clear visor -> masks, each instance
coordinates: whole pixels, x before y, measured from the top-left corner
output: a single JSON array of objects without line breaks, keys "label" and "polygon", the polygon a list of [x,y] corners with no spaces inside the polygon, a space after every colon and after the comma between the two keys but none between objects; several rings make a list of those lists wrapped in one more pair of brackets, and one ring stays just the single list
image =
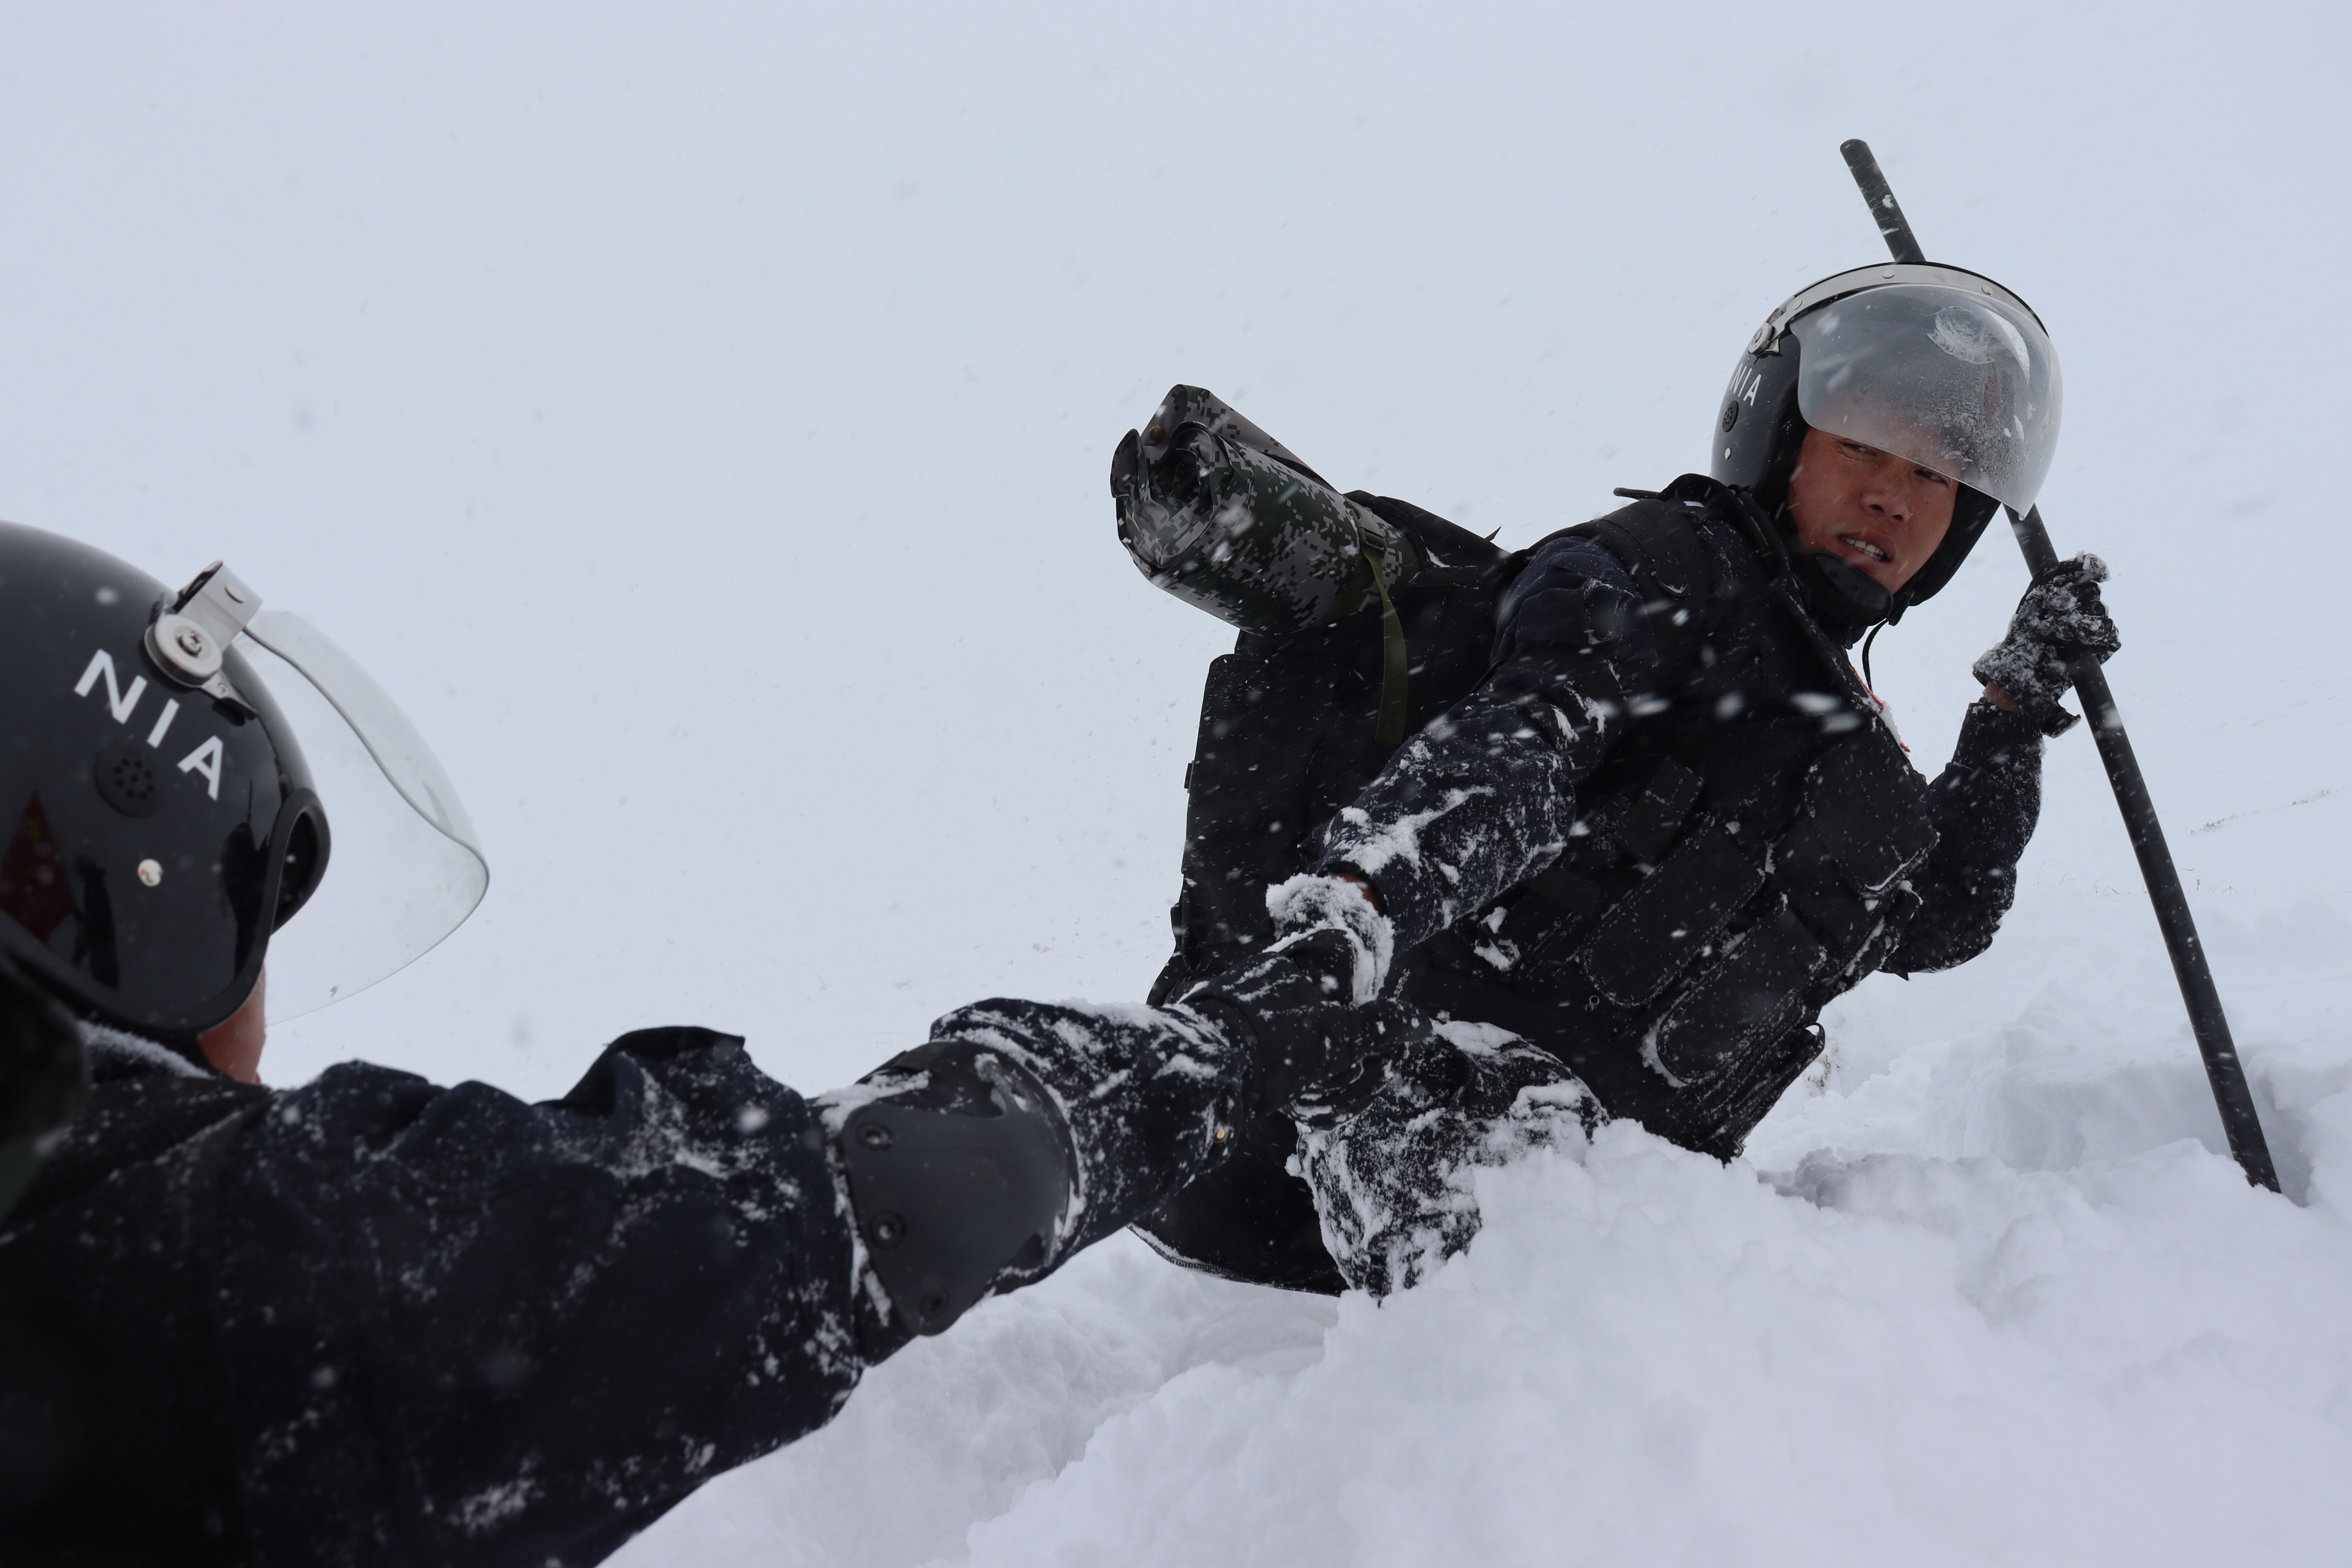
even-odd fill
[{"label": "clear visor", "polygon": [[1851,294],[1799,317],[1790,327],[1802,346],[1798,385],[1799,410],[1808,426],[1890,452],[1986,493],[2020,513],[2032,507],[2052,463],[2060,423],[2063,383],[2053,349],[2032,315],[2005,301],[1957,287],[1901,282]]},{"label": "clear visor", "polygon": [[[332,841],[327,872],[310,900],[269,940],[266,1015],[278,1023],[314,1011],[383,980],[436,945],[467,918],[487,891],[489,872],[474,828],[453,784],[420,733],[385,690],[339,646],[299,616],[264,608],[246,626],[243,640],[299,740],[327,814]],[[281,662],[303,679],[289,679],[275,667]]]}]

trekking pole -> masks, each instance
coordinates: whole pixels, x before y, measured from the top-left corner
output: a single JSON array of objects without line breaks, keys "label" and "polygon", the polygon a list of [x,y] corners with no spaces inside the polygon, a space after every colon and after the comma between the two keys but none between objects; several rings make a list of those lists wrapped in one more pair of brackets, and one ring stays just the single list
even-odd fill
[{"label": "trekking pole", "polygon": [[[2231,1152],[2252,1184],[2278,1192],[2280,1185],[2238,1053],[2161,825],[2102,667],[2094,655],[2079,653],[2070,668],[2134,849],[2177,977]],[[1923,263],[1926,258],[1867,143],[1855,138],[1840,148],[1896,262]],[[2036,507],[2021,515],[2009,509],[2011,526],[2030,570],[2036,577],[2060,560]]]}]

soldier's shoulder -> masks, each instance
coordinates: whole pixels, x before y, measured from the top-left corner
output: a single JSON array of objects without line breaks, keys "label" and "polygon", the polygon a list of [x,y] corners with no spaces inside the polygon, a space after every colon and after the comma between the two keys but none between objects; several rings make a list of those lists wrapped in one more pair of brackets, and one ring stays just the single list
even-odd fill
[{"label": "soldier's shoulder", "polygon": [[1410,537],[1419,548],[1429,568],[1440,572],[1477,571],[1499,563],[1511,554],[1494,542],[1492,535],[1483,536],[1412,502],[1360,490],[1349,493],[1349,498]]}]

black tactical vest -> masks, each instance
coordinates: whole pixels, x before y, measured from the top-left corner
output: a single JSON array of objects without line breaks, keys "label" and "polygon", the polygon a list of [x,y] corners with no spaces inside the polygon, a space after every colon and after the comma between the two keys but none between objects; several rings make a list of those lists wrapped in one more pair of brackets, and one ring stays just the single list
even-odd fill
[{"label": "black tactical vest", "polygon": [[[1271,940],[1265,889],[1312,864],[1311,832],[1368,788],[1396,747],[1377,741],[1382,654],[1379,615],[1369,610],[1325,627],[1277,637],[1242,633],[1234,652],[1212,661],[1202,700],[1195,756],[1185,775],[1189,799],[1181,893],[1171,913],[1177,948],[1150,994],[1155,1005],[1232,965]],[[1488,669],[1498,599],[1522,558],[1411,504],[1359,491],[1349,496],[1410,537],[1423,563],[1408,585],[1393,594],[1407,647],[1407,735],[1427,724],[1477,685]]]},{"label": "black tactical vest", "polygon": [[1877,723],[1823,724],[1853,714],[1837,713],[1734,721],[1626,749],[1580,789],[1577,835],[1558,862],[1485,910],[1433,939],[1403,963],[1403,993],[1427,1010],[1507,1026],[1561,1058],[1609,1108],[1685,1146],[1728,1158],[1821,1048],[1813,1021],[1821,1007],[1871,972],[1898,941],[1920,900],[1906,879],[1934,847],[1922,780]]},{"label": "black tactical vest", "polygon": [[160,1565],[235,1562],[242,1544],[226,1373],[217,1336],[219,1284],[208,1264],[215,1180],[228,1144],[271,1098],[268,1089],[226,1079],[154,1074],[100,1080],[88,1106],[0,1231],[0,1560],[14,1568],[57,1564]]},{"label": "black tactical vest", "polygon": [[[1934,846],[1922,783],[1845,662],[1790,598],[1788,606],[1822,668],[1812,711],[1748,712],[1729,720],[1672,703],[1634,721],[1610,761],[1580,785],[1577,837],[1555,866],[1399,961],[1402,992],[1432,1012],[1504,1026],[1561,1057],[1608,1107],[1684,1145],[1727,1157],[1821,1048],[1812,1022],[1822,1005],[1876,967],[1919,904],[1905,879]],[[1176,955],[1154,991],[1156,1001],[1244,957],[1270,935],[1263,889],[1311,864],[1310,832],[1370,783],[1391,750],[1372,741],[1379,648],[1372,617],[1361,616],[1314,633],[1278,638],[1246,637],[1211,668],[1194,763]],[[1451,578],[1422,577],[1405,598],[1415,728],[1465,696],[1487,674],[1497,600],[1523,563],[1415,508],[1358,495],[1448,563]],[[1580,528],[1618,555],[1641,589],[1671,689],[1697,667],[1702,611],[1715,585],[1687,499],[1717,504],[1726,494],[1710,481],[1689,479]]]},{"label": "black tactical vest", "polygon": [[[1575,842],[1551,868],[1399,960],[1396,984],[1427,1011],[1504,1026],[1561,1058],[1609,1110],[1686,1147],[1727,1158],[1819,1051],[1818,1009],[1877,965],[1919,904],[1906,879],[1934,847],[1923,785],[1837,649],[1789,596],[1789,611],[1822,668],[1820,711],[1746,713],[1729,720],[1671,702],[1631,725],[1625,742],[1580,786]],[[1175,954],[1152,991],[1158,1003],[1247,957],[1271,937],[1264,889],[1313,865],[1312,831],[1368,786],[1394,749],[1375,742],[1381,647],[1377,616],[1361,615],[1308,634],[1241,639],[1210,668],[1193,763]],[[1175,1260],[1242,1279],[1335,1294],[1342,1289],[1305,1184],[1286,1172],[1296,1132],[1272,1115],[1243,1130],[1229,1158],[1137,1227]],[[1352,497],[1409,533],[1434,566],[1398,597],[1410,647],[1410,725],[1416,730],[1474,689],[1489,671],[1498,602],[1525,562],[1415,507],[1360,493]],[[1579,529],[1610,548],[1636,581],[1670,681],[1696,668],[1704,603],[1716,587],[1686,500],[1721,498],[1713,481],[1689,479]]]}]

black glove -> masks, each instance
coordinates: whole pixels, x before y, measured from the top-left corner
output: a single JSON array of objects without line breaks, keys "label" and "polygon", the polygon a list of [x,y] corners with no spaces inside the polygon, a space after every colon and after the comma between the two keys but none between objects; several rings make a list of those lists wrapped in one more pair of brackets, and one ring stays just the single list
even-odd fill
[{"label": "black glove", "polygon": [[2098,585],[2109,574],[2099,556],[2086,552],[2056,563],[2037,575],[2021,598],[2004,641],[1980,657],[1971,668],[1972,676],[2004,691],[2046,736],[2057,736],[2079,721],[2060,704],[2073,683],[2072,660],[2086,651],[2103,663],[2120,647],[2119,633],[2102,603]]},{"label": "black glove", "polygon": [[1188,991],[1179,1004],[1211,1020],[1225,1037],[1250,1052],[1249,1110],[1272,1110],[1315,1125],[1328,1125],[1361,1109],[1394,1073],[1420,1075],[1450,1056],[1418,1010],[1386,998],[1359,1005],[1352,998],[1358,952],[1345,931],[1324,926],[1289,936],[1258,958]]}]

